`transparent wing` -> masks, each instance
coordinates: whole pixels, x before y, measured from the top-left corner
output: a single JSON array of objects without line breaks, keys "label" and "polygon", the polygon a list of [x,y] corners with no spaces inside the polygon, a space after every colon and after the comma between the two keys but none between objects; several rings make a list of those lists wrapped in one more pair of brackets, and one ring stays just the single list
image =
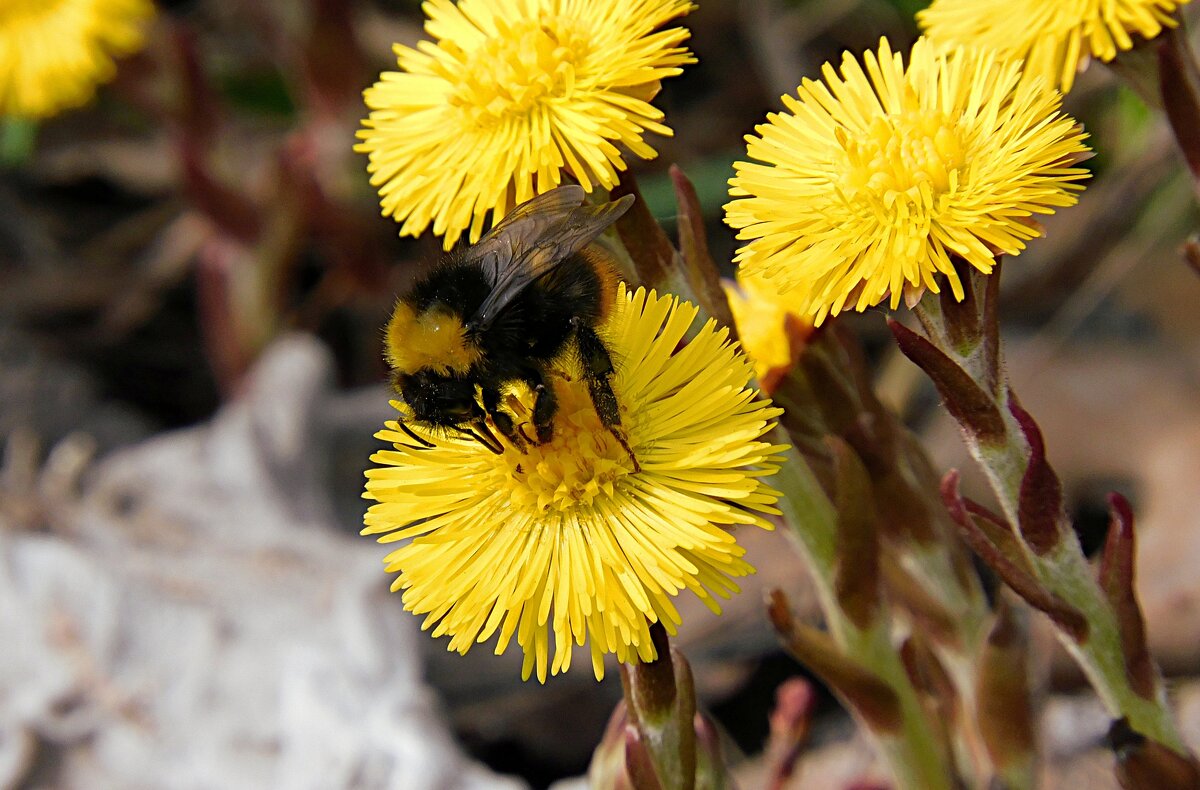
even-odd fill
[{"label": "transparent wing", "polygon": [[533,239],[544,237],[549,227],[562,221],[573,210],[580,206],[585,194],[582,188],[576,185],[565,185],[549,191],[517,206],[477,242],[464,250],[461,259],[465,262],[480,262],[491,276],[490,281],[496,284],[512,263],[518,250],[531,245]]},{"label": "transparent wing", "polygon": [[599,206],[583,205],[584,190],[576,184],[556,188],[518,206],[464,254],[464,261],[480,263],[491,276],[492,290],[468,324],[474,330],[486,330],[516,296],[537,279],[545,275],[600,234],[626,211],[634,200],[632,194]]}]

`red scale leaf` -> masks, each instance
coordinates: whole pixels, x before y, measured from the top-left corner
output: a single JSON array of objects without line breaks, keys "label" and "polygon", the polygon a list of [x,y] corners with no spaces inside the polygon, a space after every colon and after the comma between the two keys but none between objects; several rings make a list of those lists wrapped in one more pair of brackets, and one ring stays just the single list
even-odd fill
[{"label": "red scale leaf", "polygon": [[1018,503],[1018,527],[1022,536],[1036,554],[1043,556],[1058,546],[1063,537],[1060,527],[1065,520],[1061,482],[1046,459],[1044,442],[1040,429],[1032,418],[1019,404],[1014,393],[1009,391],[1009,408],[1021,429],[1030,449],[1028,465],[1021,481]]}]

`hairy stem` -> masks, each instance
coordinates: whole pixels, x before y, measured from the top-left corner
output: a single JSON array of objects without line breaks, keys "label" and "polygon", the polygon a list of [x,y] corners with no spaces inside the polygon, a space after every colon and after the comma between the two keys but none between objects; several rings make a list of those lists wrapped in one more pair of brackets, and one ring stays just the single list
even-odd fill
[{"label": "hairy stem", "polygon": [[[1173,721],[1157,671],[1152,694],[1138,694],[1122,642],[1119,617],[1099,583],[1075,536],[1061,503],[1061,486],[1045,458],[1037,425],[1021,408],[1005,377],[996,325],[988,319],[998,289],[982,275],[972,274],[978,310],[955,307],[948,310],[931,293],[914,309],[932,344],[974,383],[970,390],[943,374],[938,391],[961,424],[968,449],[984,471],[1014,535],[1020,561],[1031,568],[1039,585],[1078,612],[1087,624],[1084,632],[1066,630],[1056,621],[1059,639],[1074,657],[1114,718],[1124,717],[1135,731],[1186,755],[1186,749]],[[970,410],[960,404],[970,401],[973,406],[983,392],[994,407],[982,418],[978,409]],[[975,337],[974,342],[950,342],[949,337]]]}]

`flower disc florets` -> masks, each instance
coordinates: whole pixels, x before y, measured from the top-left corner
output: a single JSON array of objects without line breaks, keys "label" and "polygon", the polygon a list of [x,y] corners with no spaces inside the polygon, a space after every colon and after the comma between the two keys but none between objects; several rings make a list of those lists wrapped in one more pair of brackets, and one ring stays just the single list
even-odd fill
[{"label": "flower disc florets", "polygon": [[460,0],[430,0],[423,5],[427,15],[426,31],[433,39],[414,48],[395,46],[400,72],[388,72],[363,95],[370,110],[356,150],[368,154],[372,185],[380,191],[383,212],[401,222],[401,234],[418,235],[431,224],[449,250],[465,230],[473,243],[480,237],[488,215],[499,219],[513,206],[562,184],[566,171],[588,191],[613,188],[626,164],[621,146],[644,160],[657,154],[643,139],[646,132],[670,136],[661,111],[649,104],[663,79],[677,74],[694,59],[682,44],[690,34],[682,27],[660,28],[694,8],[687,0]]},{"label": "flower disc florets", "polygon": [[[407,609],[426,616],[424,627],[450,637],[449,649],[465,653],[471,645],[498,635],[496,653],[502,653],[514,636],[525,654],[523,675],[557,673],[570,667],[572,644],[588,644],[596,677],[603,676],[603,655],[613,652],[622,663],[655,658],[648,623],[659,620],[672,634],[681,620],[671,598],[687,588],[718,612],[716,600],[738,590],[730,579],[753,572],[730,529],[742,524],[768,528],[778,494],[761,481],[777,469],[777,447],[762,440],[778,412],[748,386],[753,370],[726,333],[710,321],[682,346],[697,311],[693,306],[640,290],[631,295],[621,285],[611,317],[599,328],[618,366],[611,383],[621,409],[621,433],[634,457],[598,418],[584,382],[567,359],[550,379],[559,400],[551,441],[516,448],[505,440],[503,454],[494,454],[476,442],[410,428],[434,445],[419,448],[393,424],[377,435],[394,446],[374,454],[365,496],[375,501],[367,513],[365,534],[381,535],[380,542],[408,541],[385,558]],[[503,406],[519,426],[531,420],[532,396],[524,388],[514,387]],[[550,633],[556,646],[550,662]]]},{"label": "flower disc florets", "polygon": [[908,66],[883,39],[878,53],[866,52],[860,62],[847,53],[838,72],[826,63],[821,82],[804,80],[795,97],[783,96],[786,112],[774,113],[747,138],[749,162],[738,162],[729,193],[737,199],[726,205],[726,220],[747,243],[736,256],[744,276],[764,279],[818,323],[848,307],[861,311],[888,298],[894,309],[906,292],[938,291],[944,281],[960,299],[963,290],[951,258],[958,257],[982,272],[990,272],[996,253],[1017,255],[1041,229],[1032,216],[1073,204],[1087,171],[1074,166],[1087,152],[1079,126],[1059,110],[1061,96],[1038,81],[1022,81],[1019,64],[999,59],[994,53],[970,50],[939,53],[923,39],[914,46]]},{"label": "flower disc florets", "polygon": [[[602,424],[586,391],[571,381],[559,379],[551,382],[559,399],[552,441],[542,445],[530,444],[503,454],[503,468],[509,473],[505,483],[511,485],[513,507],[525,507],[543,512],[565,512],[578,506],[592,507],[598,496],[612,496],[615,484],[634,471],[632,459],[610,431]],[[509,408],[517,424],[532,424],[532,396],[527,390],[509,398]]]}]

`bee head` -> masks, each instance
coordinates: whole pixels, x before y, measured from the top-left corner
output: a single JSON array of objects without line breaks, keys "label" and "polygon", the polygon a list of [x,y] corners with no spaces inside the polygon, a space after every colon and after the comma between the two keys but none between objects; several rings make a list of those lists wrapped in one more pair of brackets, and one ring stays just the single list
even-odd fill
[{"label": "bee head", "polygon": [[393,385],[411,412],[415,422],[433,426],[456,426],[475,421],[484,415],[476,399],[476,386],[473,380],[451,374],[441,374],[427,368],[411,374],[397,372],[393,377]]},{"label": "bee head", "polygon": [[400,373],[411,374],[427,369],[443,375],[465,374],[480,356],[480,350],[467,333],[462,317],[439,304],[420,311],[402,300],[396,306],[386,328],[386,357],[390,366]]}]

